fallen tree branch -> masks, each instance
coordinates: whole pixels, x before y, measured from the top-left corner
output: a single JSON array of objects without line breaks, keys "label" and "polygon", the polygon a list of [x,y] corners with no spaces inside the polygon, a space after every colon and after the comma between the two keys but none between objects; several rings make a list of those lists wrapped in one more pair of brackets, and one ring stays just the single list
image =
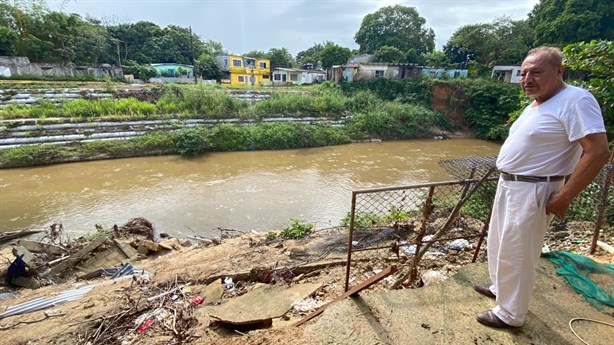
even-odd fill
[{"label": "fallen tree branch", "polygon": [[20,321],[13,324],[4,325],[0,325],[0,330],[4,330],[12,328],[20,324],[30,324],[39,322],[48,319],[52,317],[63,316],[66,314],[62,313],[52,314],[50,313],[44,312],[45,317],[36,320],[26,321]]}]

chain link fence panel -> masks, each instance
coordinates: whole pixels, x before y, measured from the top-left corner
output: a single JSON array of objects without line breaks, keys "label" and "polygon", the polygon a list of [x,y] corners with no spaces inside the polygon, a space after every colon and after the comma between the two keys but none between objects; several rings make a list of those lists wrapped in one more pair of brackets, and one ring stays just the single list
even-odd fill
[{"label": "chain link fence panel", "polygon": [[[390,289],[404,287],[416,287],[442,280],[455,273],[459,267],[472,262],[485,261],[485,251],[480,252],[487,234],[489,219],[499,174],[495,168],[496,157],[468,157],[439,162],[441,166],[459,180],[409,186],[353,191],[352,196],[345,285],[346,291],[373,276],[388,266],[395,265],[399,271],[369,288],[373,290]],[[595,180],[573,203],[565,220],[553,222],[547,237],[562,238],[564,232],[571,242],[581,235],[587,246],[591,246],[591,240],[586,240],[587,235],[597,237],[604,234],[611,234],[614,221],[614,194],[611,182],[612,167],[608,164]]]}]

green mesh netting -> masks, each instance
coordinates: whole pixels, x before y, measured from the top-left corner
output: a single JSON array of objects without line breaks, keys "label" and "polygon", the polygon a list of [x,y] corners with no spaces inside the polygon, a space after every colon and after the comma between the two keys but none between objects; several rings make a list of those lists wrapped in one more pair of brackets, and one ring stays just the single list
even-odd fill
[{"label": "green mesh netting", "polygon": [[[581,255],[562,251],[552,251],[544,255],[547,259],[560,266],[555,272],[564,277],[576,292],[584,296],[585,299],[600,311],[603,311],[605,305],[614,307],[614,297],[611,292],[614,291],[614,264],[600,264],[589,258]],[[590,274],[600,275],[600,284],[611,291],[608,292],[589,277]]]}]

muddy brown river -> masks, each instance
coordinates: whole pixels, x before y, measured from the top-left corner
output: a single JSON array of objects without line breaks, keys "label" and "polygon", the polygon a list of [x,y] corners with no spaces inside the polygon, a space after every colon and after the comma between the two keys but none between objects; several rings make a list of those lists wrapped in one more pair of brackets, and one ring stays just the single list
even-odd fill
[{"label": "muddy brown river", "polygon": [[494,156],[498,154],[500,144],[471,139],[439,140],[420,140],[364,143],[294,150],[211,153],[189,159],[175,156],[149,157],[62,164],[51,166],[0,170],[0,231],[47,228],[51,223],[61,223],[70,236],[78,236],[95,229],[96,223],[105,227],[123,224],[135,217],[143,217],[151,221],[158,230],[180,236],[190,235],[195,233],[206,236],[218,233],[216,227],[262,231],[284,228],[292,217],[316,224],[319,229],[337,225],[350,208],[352,190],[440,181],[453,180],[438,164],[439,160],[470,156]]}]

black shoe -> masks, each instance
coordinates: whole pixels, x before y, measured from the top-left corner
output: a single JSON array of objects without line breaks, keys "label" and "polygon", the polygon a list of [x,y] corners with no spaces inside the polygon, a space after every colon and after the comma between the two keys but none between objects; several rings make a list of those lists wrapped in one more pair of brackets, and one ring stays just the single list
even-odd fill
[{"label": "black shoe", "polygon": [[478,284],[474,286],[475,291],[479,292],[481,294],[490,298],[496,299],[496,295],[491,291],[489,285],[485,284]]},{"label": "black shoe", "polygon": [[500,319],[499,319],[491,310],[480,313],[478,313],[476,317],[477,321],[487,326],[495,328],[519,328],[519,326],[512,326],[507,324]]}]

